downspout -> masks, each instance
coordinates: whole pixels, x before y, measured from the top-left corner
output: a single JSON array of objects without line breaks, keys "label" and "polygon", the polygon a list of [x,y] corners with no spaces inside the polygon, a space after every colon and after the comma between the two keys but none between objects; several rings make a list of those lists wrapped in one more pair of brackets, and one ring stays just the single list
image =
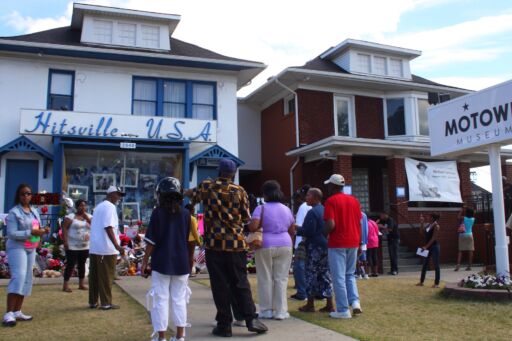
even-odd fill
[{"label": "downspout", "polygon": [[[300,147],[299,130],[299,121],[298,114],[299,110],[298,103],[298,96],[296,92],[284,84],[280,82],[278,78],[274,76],[274,81],[280,86],[294,95],[295,109],[295,126],[296,148]],[[299,165],[300,159],[298,156],[296,160],[290,169],[290,201],[292,212],[294,212],[294,203],[293,199],[294,189],[294,170]]]}]

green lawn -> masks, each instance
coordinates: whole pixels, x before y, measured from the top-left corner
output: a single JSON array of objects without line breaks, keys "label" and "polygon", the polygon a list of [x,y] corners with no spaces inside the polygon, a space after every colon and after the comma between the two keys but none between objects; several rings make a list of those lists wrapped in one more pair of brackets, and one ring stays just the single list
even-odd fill
[{"label": "green lawn", "polygon": [[[302,313],[296,309],[305,303],[289,300],[289,311],[293,316],[361,340],[512,340],[512,304],[448,299],[441,296],[441,289],[433,289],[427,286],[423,287],[416,287],[417,279],[409,278],[383,278],[359,280],[358,284],[363,312],[361,316],[348,320],[337,320],[329,318],[327,313]],[[253,290],[253,294],[257,301],[256,278],[251,276],[250,279]],[[292,277],[290,280],[289,295],[294,294]],[[325,302],[316,301],[316,309],[321,308]],[[209,281],[203,280],[199,283],[209,285]]]},{"label": "green lawn", "polygon": [[[62,285],[36,285],[33,289],[33,295],[26,298],[22,311],[33,316],[34,320],[30,322],[20,322],[14,328],[0,327],[0,340],[30,341],[37,340],[81,340],[86,341],[97,340],[134,341],[149,340],[152,329],[149,317],[144,308],[114,284],[113,291],[114,302],[122,307],[118,310],[103,311],[96,309],[92,310],[88,308],[88,291],[75,290],[71,293],[65,293],[61,291]],[[1,286],[0,291],[0,297],[5,303],[6,291],[6,286]],[[3,313],[4,304],[2,304],[2,317]]]}]

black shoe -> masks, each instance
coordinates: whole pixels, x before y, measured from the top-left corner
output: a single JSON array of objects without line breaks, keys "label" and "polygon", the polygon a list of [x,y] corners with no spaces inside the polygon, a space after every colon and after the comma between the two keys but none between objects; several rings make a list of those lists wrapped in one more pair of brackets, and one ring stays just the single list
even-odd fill
[{"label": "black shoe", "polygon": [[313,298],[315,298],[315,300],[323,300],[326,298],[322,295],[317,295]]},{"label": "black shoe", "polygon": [[308,298],[304,297],[299,296],[296,292],[296,294],[290,296],[291,299],[299,301],[304,301]]},{"label": "black shoe", "polygon": [[375,273],[373,274],[371,274],[370,277],[379,277],[379,275]]},{"label": "black shoe", "polygon": [[248,331],[252,332],[256,332],[257,334],[261,334],[267,332],[268,330],[268,328],[258,319],[256,318],[249,321],[246,321],[246,324]]},{"label": "black shoe", "polygon": [[232,332],[231,327],[221,327],[217,326],[212,330],[212,334],[222,337],[232,337]]},{"label": "black shoe", "polygon": [[89,308],[92,309],[96,309],[98,306],[97,302],[96,304],[89,304]]}]

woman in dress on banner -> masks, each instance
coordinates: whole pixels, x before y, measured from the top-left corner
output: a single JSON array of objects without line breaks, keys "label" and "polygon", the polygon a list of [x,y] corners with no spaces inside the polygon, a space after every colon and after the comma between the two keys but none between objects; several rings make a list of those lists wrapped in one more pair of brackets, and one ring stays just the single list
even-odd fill
[{"label": "woman in dress on banner", "polygon": [[15,326],[18,321],[28,321],[32,320],[32,316],[23,314],[21,310],[25,297],[30,295],[32,290],[33,272],[33,267],[35,260],[36,250],[43,235],[49,233],[49,227],[42,228],[41,220],[39,214],[35,208],[31,207],[30,203],[32,198],[32,188],[26,184],[20,184],[16,190],[15,201],[16,206],[11,209],[6,219],[7,231],[7,238],[6,249],[10,268],[11,276],[7,289],[7,311],[3,318],[3,326]]},{"label": "woman in dress on banner", "polygon": [[79,290],[89,290],[85,283],[85,266],[89,253],[90,227],[92,216],[87,213],[87,202],[81,198],[75,202],[76,213],[72,213],[67,216],[64,221],[62,227],[63,232],[62,236],[66,255],[66,266],[64,276],[63,291],[68,293],[73,292],[69,286],[69,281],[76,264],[78,266]]},{"label": "woman in dress on banner", "polygon": [[261,228],[263,237],[262,247],[255,251],[256,268],[260,309],[259,318],[282,320],[289,317],[286,292],[287,288],[289,271],[292,258],[292,236],[295,231],[295,221],[289,208],[281,203],[283,196],[279,183],[273,179],[263,183],[263,192],[265,204],[257,207],[253,213],[251,222],[249,226],[249,231],[254,232]]}]

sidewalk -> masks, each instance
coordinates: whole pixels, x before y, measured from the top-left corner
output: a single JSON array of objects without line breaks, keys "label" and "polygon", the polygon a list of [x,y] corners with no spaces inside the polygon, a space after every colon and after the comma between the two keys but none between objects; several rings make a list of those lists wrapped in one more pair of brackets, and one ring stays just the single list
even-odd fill
[{"label": "sidewalk", "polygon": [[[260,341],[288,341],[311,340],[334,341],[355,340],[351,338],[343,335],[292,317],[284,321],[266,320],[262,321],[268,326],[269,330],[266,334],[259,335],[248,332],[246,328],[237,327],[233,327],[233,337],[229,339],[234,341],[252,339]],[[214,303],[211,294],[210,288],[190,280],[189,285],[192,291],[192,295],[188,309],[189,322],[193,326],[187,330],[187,340],[199,340],[203,341],[214,340],[218,341],[222,339],[211,334],[216,311]],[[115,283],[142,305],[146,306],[146,300],[145,295],[150,286],[150,279],[146,279],[139,277],[125,277]]]}]

